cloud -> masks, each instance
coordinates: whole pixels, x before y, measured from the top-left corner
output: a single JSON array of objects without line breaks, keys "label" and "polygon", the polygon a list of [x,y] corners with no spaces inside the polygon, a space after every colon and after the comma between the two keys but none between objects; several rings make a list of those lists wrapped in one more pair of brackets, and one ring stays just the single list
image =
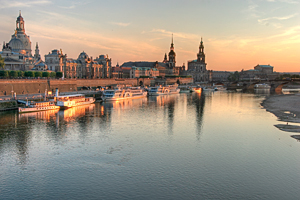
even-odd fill
[{"label": "cloud", "polygon": [[198,39],[201,37],[198,35],[189,33],[177,32],[173,32],[162,29],[154,29],[150,32],[154,32],[162,34],[164,36],[171,37],[172,33],[175,38],[191,39]]},{"label": "cloud", "polygon": [[10,8],[17,7],[32,7],[34,5],[38,5],[51,4],[51,1],[47,0],[30,1],[15,1],[6,0],[2,1],[0,5],[0,9]]},{"label": "cloud", "polygon": [[291,15],[280,17],[271,17],[263,19],[258,19],[259,24],[266,25],[266,26],[271,25],[275,27],[276,28],[282,28],[282,24],[273,22],[271,21],[280,21],[287,20],[293,18],[299,14],[297,13]]},{"label": "cloud", "polygon": [[129,26],[131,23],[127,23],[117,22],[110,22],[111,24],[120,26],[125,27]]}]

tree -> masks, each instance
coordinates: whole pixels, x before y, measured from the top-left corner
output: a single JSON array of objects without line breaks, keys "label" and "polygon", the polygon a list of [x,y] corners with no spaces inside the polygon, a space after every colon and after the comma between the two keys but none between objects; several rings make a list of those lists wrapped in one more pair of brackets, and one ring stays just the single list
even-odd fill
[{"label": "tree", "polygon": [[63,73],[61,72],[56,72],[56,77],[58,78],[62,78],[63,77]]},{"label": "tree", "polygon": [[5,65],[4,61],[4,57],[3,59],[1,55],[0,56],[0,69],[4,69],[4,65]]},{"label": "tree", "polygon": [[7,78],[9,75],[8,71],[0,71],[0,77]]},{"label": "tree", "polygon": [[42,77],[42,72],[40,71],[36,71],[34,77]]},{"label": "tree", "polygon": [[26,71],[25,73],[25,77],[34,77],[34,75],[35,75],[33,71]]},{"label": "tree", "polygon": [[43,72],[42,75],[42,77],[48,77],[46,78],[50,77],[50,73],[48,72]]},{"label": "tree", "polygon": [[18,77],[24,77],[25,74],[24,71],[18,71]]},{"label": "tree", "polygon": [[228,78],[228,80],[234,82],[239,80],[239,73],[240,72],[236,71],[235,72],[230,74]]},{"label": "tree", "polygon": [[56,72],[51,72],[50,75],[51,78],[55,78],[56,76]]},{"label": "tree", "polygon": [[16,78],[18,76],[18,72],[16,71],[11,71],[10,70],[9,75],[11,78]]}]

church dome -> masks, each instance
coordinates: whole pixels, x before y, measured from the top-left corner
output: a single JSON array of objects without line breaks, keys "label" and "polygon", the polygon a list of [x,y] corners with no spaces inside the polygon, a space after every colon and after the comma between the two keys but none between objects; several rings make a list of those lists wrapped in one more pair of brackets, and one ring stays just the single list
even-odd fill
[{"label": "church dome", "polygon": [[20,15],[19,15],[17,19],[17,21],[24,21],[23,17]]},{"label": "church dome", "polygon": [[78,58],[79,59],[87,59],[88,57],[88,56],[83,50],[82,54],[81,52]]},{"label": "church dome", "polygon": [[22,50],[24,50],[24,46],[22,41],[16,38],[14,38],[10,40],[9,45],[11,48],[13,52],[18,52]]}]

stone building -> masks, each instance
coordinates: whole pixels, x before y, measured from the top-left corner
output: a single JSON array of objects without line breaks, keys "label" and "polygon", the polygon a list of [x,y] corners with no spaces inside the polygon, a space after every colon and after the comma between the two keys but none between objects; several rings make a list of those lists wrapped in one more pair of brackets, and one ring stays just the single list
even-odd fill
[{"label": "stone building", "polygon": [[4,59],[5,66],[4,67],[5,70],[29,70],[33,68],[34,64],[37,60],[32,56],[31,51],[31,43],[30,38],[25,32],[25,22],[20,12],[18,18],[17,16],[15,33],[11,36],[11,40],[7,43],[5,43],[4,41],[2,50],[0,53],[1,55]]},{"label": "stone building", "polygon": [[210,78],[210,70],[209,72],[206,68],[207,65],[205,61],[204,45],[203,44],[202,37],[199,48],[199,51],[197,55],[197,59],[196,60],[188,61],[188,69],[186,73],[187,75],[191,75],[193,78],[195,83],[196,82],[206,82],[211,81]]},{"label": "stone building", "polygon": [[255,66],[254,69],[246,70],[242,70],[240,73],[240,80],[245,80],[249,81],[254,80],[273,80],[279,77],[279,73],[273,71],[274,67],[270,65],[259,65],[259,64]]},{"label": "stone building", "polygon": [[63,70],[64,62],[66,62],[66,60],[67,54],[63,55],[62,50],[60,50],[54,49],[46,55],[45,56],[45,62],[48,66],[48,69],[51,71],[58,72],[62,72]]},{"label": "stone building", "polygon": [[228,77],[230,76],[231,72],[227,71],[212,71],[212,81],[215,82],[224,82],[228,81]]}]

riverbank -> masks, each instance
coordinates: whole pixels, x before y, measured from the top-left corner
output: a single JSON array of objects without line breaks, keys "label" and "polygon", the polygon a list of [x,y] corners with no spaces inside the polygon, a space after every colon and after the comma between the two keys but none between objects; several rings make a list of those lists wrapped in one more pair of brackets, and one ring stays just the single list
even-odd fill
[{"label": "riverbank", "polygon": [[262,106],[269,112],[273,113],[278,119],[280,121],[286,122],[286,124],[282,124],[274,125],[280,130],[289,132],[300,133],[300,126],[288,124],[291,123],[299,123],[300,125],[300,94],[296,93],[298,94],[278,95],[274,95],[270,96],[261,103]]}]

